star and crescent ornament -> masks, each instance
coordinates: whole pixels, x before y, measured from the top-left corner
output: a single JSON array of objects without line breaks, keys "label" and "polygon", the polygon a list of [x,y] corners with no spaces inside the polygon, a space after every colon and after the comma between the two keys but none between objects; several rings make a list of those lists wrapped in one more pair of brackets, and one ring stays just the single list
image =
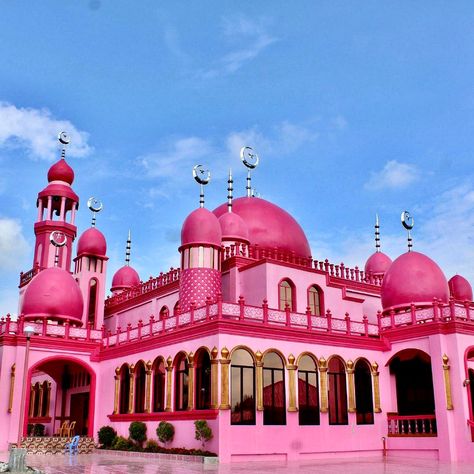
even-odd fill
[{"label": "star and crescent ornament", "polygon": [[258,154],[254,151],[252,147],[246,146],[245,146],[241,148],[240,153],[240,157],[243,163],[247,168],[251,169],[255,169],[257,166],[259,162],[259,158]]},{"label": "star and crescent ornament", "polygon": [[67,242],[67,237],[63,232],[59,231],[53,231],[50,236],[50,242],[56,247],[63,247]]},{"label": "star and crescent ornament", "polygon": [[204,166],[200,164],[193,166],[193,176],[197,183],[201,184],[202,185],[207,185],[209,182],[211,178],[211,174],[209,170],[204,169]]}]

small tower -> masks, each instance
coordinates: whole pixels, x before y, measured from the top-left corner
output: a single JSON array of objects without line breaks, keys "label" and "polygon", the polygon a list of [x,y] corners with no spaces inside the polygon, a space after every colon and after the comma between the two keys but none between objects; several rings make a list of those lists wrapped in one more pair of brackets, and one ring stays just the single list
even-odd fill
[{"label": "small tower", "polygon": [[87,204],[93,215],[91,227],[84,232],[79,238],[77,248],[77,256],[74,260],[75,265],[74,276],[77,280],[83,296],[84,304],[82,319],[84,326],[91,322],[93,328],[100,328],[104,320],[104,307],[103,302],[105,297],[106,271],[106,267],[108,258],[106,255],[107,246],[105,237],[95,226],[96,218],[96,214],[102,210],[102,203],[94,198],[90,198]]},{"label": "small tower", "polygon": [[117,270],[112,279],[112,284],[111,291],[114,295],[131,288],[140,284],[140,279],[139,275],[134,268],[130,267],[131,239],[131,233],[129,229],[126,247],[125,265],[118,270]]},{"label": "small tower", "polygon": [[368,259],[365,265],[365,272],[368,282],[373,283],[374,278],[378,281],[383,278],[384,274],[385,274],[392,263],[392,260],[385,253],[381,252],[380,247],[380,229],[379,218],[376,213],[375,230],[375,243],[376,251]]},{"label": "small tower", "polygon": [[193,176],[200,185],[200,207],[189,214],[183,224],[181,232],[181,245],[179,249],[181,256],[181,268],[179,298],[180,310],[183,312],[188,311],[192,302],[198,306],[203,306],[209,296],[213,301],[221,291],[221,273],[220,268],[222,235],[220,225],[216,216],[204,207],[204,187],[210,180],[210,171],[205,171],[201,165],[196,165],[193,170]]},{"label": "small tower", "polygon": [[48,170],[48,185],[38,194],[37,203],[38,210],[37,221],[34,226],[34,230],[36,237],[33,266],[41,270],[54,267],[55,253],[54,247],[50,245],[49,237],[53,231],[59,231],[66,236],[66,244],[60,248],[58,267],[70,272],[72,253],[72,245],[77,233],[77,228],[75,224],[75,215],[79,205],[79,199],[71,187],[74,179],[74,171],[67,163],[65,159],[65,147],[70,141],[66,133],[62,131],[58,138],[62,146],[61,159]]}]

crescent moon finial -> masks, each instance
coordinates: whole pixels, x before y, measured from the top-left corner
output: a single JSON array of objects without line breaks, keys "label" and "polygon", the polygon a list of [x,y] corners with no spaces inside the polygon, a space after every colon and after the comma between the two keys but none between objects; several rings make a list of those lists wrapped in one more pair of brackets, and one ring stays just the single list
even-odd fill
[{"label": "crescent moon finial", "polygon": [[245,146],[240,149],[240,156],[241,160],[248,170],[247,174],[246,185],[246,191],[247,197],[252,197],[251,176],[251,170],[256,168],[259,162],[259,158],[258,154],[254,151],[252,147]]},{"label": "crescent moon finial", "polygon": [[55,258],[54,265],[56,268],[59,264],[59,248],[65,246],[67,243],[67,237],[63,232],[59,231],[53,231],[50,235],[50,241],[53,246],[56,247],[55,254]]},{"label": "crescent moon finial", "polygon": [[66,147],[70,142],[70,138],[68,134],[65,132],[63,131],[58,134],[58,140],[61,144],[62,145],[61,158],[64,159],[65,157],[65,153]]},{"label": "crescent moon finial", "polygon": [[200,186],[200,207],[203,208],[204,206],[204,186],[210,182],[211,176],[209,169],[205,170],[203,165],[199,164],[193,167],[193,176],[195,180]]},{"label": "crescent moon finial", "polygon": [[413,246],[413,240],[411,234],[411,230],[413,229],[414,225],[414,219],[411,215],[409,211],[403,211],[401,214],[401,220],[403,227],[407,230],[408,252],[410,252]]},{"label": "crescent moon finial", "polygon": [[87,202],[87,207],[91,210],[92,214],[92,227],[95,227],[96,221],[96,214],[102,210],[103,208],[103,203],[98,199],[94,197],[90,197]]}]

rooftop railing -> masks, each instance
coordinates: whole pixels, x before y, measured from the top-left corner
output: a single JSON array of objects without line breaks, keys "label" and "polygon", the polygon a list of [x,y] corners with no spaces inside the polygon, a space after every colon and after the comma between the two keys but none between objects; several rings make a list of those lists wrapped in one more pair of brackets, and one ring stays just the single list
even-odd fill
[{"label": "rooftop railing", "polygon": [[401,416],[397,414],[389,413],[387,414],[388,432],[388,436],[397,437],[435,436],[437,436],[437,428],[435,415],[417,415]]}]

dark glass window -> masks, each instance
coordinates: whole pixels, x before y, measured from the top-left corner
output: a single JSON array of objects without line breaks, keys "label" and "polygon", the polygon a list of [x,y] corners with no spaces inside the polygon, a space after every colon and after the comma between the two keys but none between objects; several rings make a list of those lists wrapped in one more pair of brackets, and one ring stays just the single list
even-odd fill
[{"label": "dark glass window", "polygon": [[163,306],[160,311],[159,315],[159,319],[162,320],[167,319],[169,315],[169,310],[167,306]]},{"label": "dark glass window", "polygon": [[286,424],[285,382],[283,363],[280,357],[275,352],[270,352],[265,355],[263,362],[263,396],[264,412],[263,421],[265,425],[282,425]]},{"label": "dark glass window", "polygon": [[129,368],[127,364],[123,364],[121,368],[120,373],[120,386],[119,409],[119,413],[124,414],[128,413],[129,407],[129,392],[130,387]]},{"label": "dark glass window", "polygon": [[371,371],[366,361],[359,360],[356,364],[354,373],[355,381],[356,410],[357,424],[373,424],[374,422],[372,386]]},{"label": "dark glass window", "polygon": [[135,367],[135,413],[144,413],[145,401],[146,372],[143,362],[140,361]]},{"label": "dark glass window", "polygon": [[175,382],[175,410],[186,410],[188,403],[188,378],[189,372],[188,363],[185,357],[181,356],[176,365]]},{"label": "dark glass window", "polygon": [[202,350],[197,353],[195,375],[196,373],[196,409],[200,410],[205,409],[209,409],[211,402],[210,398],[211,386],[211,364],[209,355],[206,350]]},{"label": "dark glass window", "polygon": [[342,360],[337,357],[334,357],[330,359],[328,366],[328,390],[329,412],[329,425],[348,425],[347,395],[346,386],[346,377],[345,368]]},{"label": "dark glass window", "polygon": [[255,406],[255,369],[252,357],[245,349],[238,349],[232,354],[231,363],[231,424],[254,425],[256,417]]},{"label": "dark glass window", "polygon": [[163,359],[160,358],[155,360],[153,367],[153,412],[159,412],[164,411],[165,405],[165,370],[164,363]]},{"label": "dark glass window", "polygon": [[89,283],[89,291],[88,314],[88,322],[95,326],[96,315],[97,299],[97,279],[91,279]]},{"label": "dark glass window", "polygon": [[299,362],[298,373],[298,396],[299,418],[299,425],[319,425],[320,421],[319,402],[318,374],[316,365],[313,359],[308,356],[303,356]]}]

